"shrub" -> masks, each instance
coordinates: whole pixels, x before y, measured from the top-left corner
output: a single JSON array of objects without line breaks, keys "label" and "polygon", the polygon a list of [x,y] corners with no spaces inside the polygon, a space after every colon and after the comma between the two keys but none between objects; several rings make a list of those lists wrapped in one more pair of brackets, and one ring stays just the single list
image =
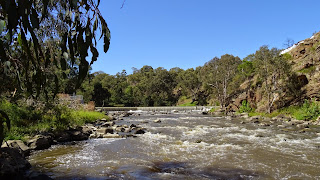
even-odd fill
[{"label": "shrub", "polygon": [[282,57],[286,60],[290,60],[294,58],[288,53],[284,53],[283,55],[282,53]]},{"label": "shrub", "polygon": [[251,108],[250,103],[245,100],[244,101],[243,99],[242,104],[239,108],[239,112],[241,113],[246,112],[248,113],[253,111],[253,108]]},{"label": "shrub", "polygon": [[320,107],[319,103],[313,100],[311,102],[307,100],[305,100],[303,105],[294,112],[293,115],[296,119],[301,120],[314,120],[318,117],[320,116]]},{"label": "shrub", "polygon": [[[0,112],[2,111],[6,113],[9,118],[11,123],[11,127],[10,132],[4,125],[7,123],[1,123],[1,121],[6,121],[2,115],[0,115],[0,140],[5,137],[5,140],[14,139],[19,139],[23,140],[26,135],[31,136],[42,132],[46,132],[58,130],[62,130],[66,129],[71,126],[80,126],[84,124],[96,121],[98,119],[107,118],[109,117],[99,112],[80,110],[73,110],[65,106],[61,105],[57,105],[52,107],[47,110],[42,110],[42,111],[34,109],[31,107],[18,106],[7,101],[3,100],[0,103]],[[3,135],[1,138],[1,130],[3,130]]]}]

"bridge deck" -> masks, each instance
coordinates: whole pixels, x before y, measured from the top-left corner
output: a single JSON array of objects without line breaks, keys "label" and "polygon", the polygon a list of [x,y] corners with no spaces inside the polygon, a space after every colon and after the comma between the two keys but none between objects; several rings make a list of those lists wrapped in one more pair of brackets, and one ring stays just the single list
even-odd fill
[{"label": "bridge deck", "polygon": [[137,110],[146,111],[171,111],[175,110],[180,111],[184,111],[201,110],[207,110],[212,108],[215,106],[188,106],[184,107],[178,106],[171,106],[169,107],[98,107],[94,108],[97,110],[104,111],[128,111],[132,110],[133,111]]}]

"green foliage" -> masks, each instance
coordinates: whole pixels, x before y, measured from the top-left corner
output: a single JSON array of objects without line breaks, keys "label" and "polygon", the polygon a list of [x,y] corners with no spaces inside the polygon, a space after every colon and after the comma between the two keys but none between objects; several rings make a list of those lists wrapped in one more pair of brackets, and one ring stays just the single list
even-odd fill
[{"label": "green foliage", "polygon": [[305,100],[304,104],[297,109],[297,110],[293,112],[293,115],[296,119],[301,120],[314,120],[318,117],[320,116],[320,106],[319,102],[313,101],[311,101]]},{"label": "green foliage", "polygon": [[303,104],[300,106],[291,106],[279,109],[270,113],[265,113],[255,112],[253,111],[249,113],[249,116],[257,116],[268,117],[270,118],[275,117],[279,115],[285,115],[283,116],[293,117],[298,120],[316,120],[320,115],[320,103],[316,101],[312,100],[313,101],[305,100]]},{"label": "green foliage", "polygon": [[239,73],[244,75],[246,77],[251,76],[254,71],[254,67],[252,61],[249,61],[245,59],[240,63],[242,64],[239,64],[237,68]]},{"label": "green foliage", "polygon": [[302,69],[297,72],[300,72],[305,74],[309,74],[315,72],[316,68],[316,66],[310,66],[310,67]]},{"label": "green foliage", "polygon": [[[4,111],[0,110],[0,144],[2,144],[2,140],[3,142],[5,136],[4,132],[4,128],[7,127],[9,131],[11,127],[10,122],[10,120],[8,116]],[[3,125],[6,124],[6,126]]]},{"label": "green foliage", "polygon": [[0,101],[0,109],[7,114],[11,121],[11,128],[9,132],[9,128],[4,129],[5,139],[24,139],[24,136],[30,135],[34,135],[38,133],[45,132],[49,132],[57,130],[62,130],[66,129],[71,126],[80,126],[86,123],[91,123],[99,119],[105,118],[108,119],[108,116],[98,112],[94,112],[82,110],[73,110],[61,105],[57,105],[50,110],[45,112],[40,112],[34,109],[25,107],[20,107],[7,101]]},{"label": "green foliage", "polygon": [[178,105],[181,106],[197,106],[198,102],[194,101],[195,102],[189,102],[182,104]]},{"label": "green foliage", "polygon": [[231,93],[235,91],[237,87],[232,83],[233,80],[237,72],[237,68],[241,61],[239,57],[232,56],[234,55],[224,54],[226,55],[221,56],[221,58],[216,57],[209,61],[209,62],[205,64],[203,68],[201,68],[201,72],[203,83],[206,84],[205,86],[208,91],[215,96],[216,100],[217,99],[223,108],[224,107],[228,104],[228,99],[227,99]]},{"label": "green foliage", "polygon": [[177,106],[197,106],[198,104],[198,102],[196,101],[192,101],[192,98],[188,98],[185,96],[181,96],[179,99],[177,104],[179,105]]},{"label": "green foliage", "polygon": [[282,57],[286,60],[292,60],[293,58],[289,53],[285,53],[281,55],[283,56]]},{"label": "green foliage", "polygon": [[[104,41],[104,52],[108,52],[110,41],[110,32],[107,25],[98,8],[100,1],[89,1],[85,0],[77,1],[72,0],[64,1],[54,1],[50,0],[36,1],[25,1],[3,0],[0,3],[1,10],[0,31],[0,80],[3,84],[0,88],[0,94],[14,92],[18,91],[20,96],[24,92],[26,97],[32,96],[37,99],[42,95],[48,100],[55,97],[67,77],[74,76],[68,85],[73,84],[72,88],[78,88],[81,83],[87,76],[91,64],[96,61],[99,54],[96,47],[97,41],[96,34],[99,33]],[[85,60],[89,55],[92,57],[90,63]],[[91,54],[87,54],[90,49]]]},{"label": "green foliage", "polygon": [[320,42],[318,42],[314,44],[310,49],[310,51],[314,53],[319,46],[320,46]]},{"label": "green foliage", "polygon": [[208,111],[211,113],[212,113],[218,110],[220,108],[214,108],[216,107],[212,108]]},{"label": "green foliage", "polygon": [[254,111],[254,110],[255,109],[251,108],[250,103],[245,100],[244,101],[243,99],[242,104],[239,108],[239,112],[241,113],[246,112],[248,113]]},{"label": "green foliage", "polygon": [[[284,58],[283,56],[279,56],[280,50],[275,48],[269,49],[268,46],[262,46],[254,55],[253,65],[254,65],[256,74],[258,79],[262,81],[263,93],[267,101],[267,113],[271,113],[273,105],[275,101],[274,101],[279,94],[285,94],[285,87],[289,81],[285,81],[292,75],[291,68],[288,62]],[[283,81],[286,83],[279,83],[279,81]]]}]

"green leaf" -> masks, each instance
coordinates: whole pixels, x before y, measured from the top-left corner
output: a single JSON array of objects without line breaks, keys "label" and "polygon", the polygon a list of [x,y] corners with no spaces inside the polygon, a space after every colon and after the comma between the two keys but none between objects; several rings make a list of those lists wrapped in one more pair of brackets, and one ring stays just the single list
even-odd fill
[{"label": "green leaf", "polygon": [[4,28],[6,24],[4,20],[0,20],[0,35],[4,30]]},{"label": "green leaf", "polygon": [[10,120],[7,114],[2,110],[0,110],[0,141],[1,145],[3,140],[4,140],[4,128],[3,123],[5,122],[8,129],[9,131],[11,127]]},{"label": "green leaf", "polygon": [[89,65],[87,61],[84,59],[82,59],[80,64],[79,67],[79,71],[78,80],[76,85],[76,89],[79,88],[81,84],[87,75],[89,69]]},{"label": "green leaf", "polygon": [[66,66],[67,66],[65,58],[61,58],[60,61],[61,66],[62,70],[66,70]]},{"label": "green leaf", "polygon": [[73,9],[77,9],[77,6],[78,0],[71,0],[71,8]]},{"label": "green leaf", "polygon": [[41,21],[45,18],[48,12],[48,6],[49,0],[42,0],[43,4],[42,14],[41,19]]},{"label": "green leaf", "polygon": [[93,25],[93,31],[96,31],[98,23],[98,19],[96,17]]},{"label": "green leaf", "polygon": [[63,52],[63,56],[66,61],[68,60],[69,56],[67,52]]},{"label": "green leaf", "polygon": [[73,30],[71,33],[72,36],[75,36],[77,33],[77,31]]},{"label": "green leaf", "polygon": [[2,40],[0,40],[0,57],[1,61],[2,61],[6,60],[6,53],[4,49],[4,46]]},{"label": "green leaf", "polygon": [[23,45],[22,42],[21,33],[19,33],[18,36],[17,40],[19,45],[22,46]]},{"label": "green leaf", "polygon": [[53,99],[55,98],[56,94],[58,94],[59,88],[59,80],[57,75],[55,73],[54,77],[55,85],[55,89]]},{"label": "green leaf", "polygon": [[11,62],[9,61],[7,61],[3,64],[5,65],[9,68],[11,64]]},{"label": "green leaf", "polygon": [[104,52],[106,53],[108,51],[110,44],[110,39],[106,36],[104,36]]},{"label": "green leaf", "polygon": [[72,67],[75,62],[75,58],[74,55],[75,57],[74,53],[74,49],[72,40],[70,36],[68,36],[68,42],[70,54],[71,58],[70,56],[71,60]]},{"label": "green leaf", "polygon": [[96,48],[92,45],[91,44],[90,49],[92,53],[92,59],[90,63],[90,65],[94,64],[92,63],[96,61],[98,56],[99,56],[99,54]]},{"label": "green leaf", "polygon": [[32,14],[30,15],[31,23],[34,29],[35,28],[39,29],[39,22],[38,15],[35,9],[32,9]]}]

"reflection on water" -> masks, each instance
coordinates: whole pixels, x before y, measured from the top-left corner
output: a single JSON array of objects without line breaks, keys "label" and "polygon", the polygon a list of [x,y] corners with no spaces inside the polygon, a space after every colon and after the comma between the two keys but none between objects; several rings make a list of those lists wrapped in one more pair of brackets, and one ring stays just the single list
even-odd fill
[{"label": "reflection on water", "polygon": [[[227,119],[220,117],[203,116],[197,113],[186,114],[160,114],[152,115],[140,112],[141,116],[131,116],[118,123],[134,123],[147,128],[149,132],[136,138],[118,139],[93,139],[72,145],[68,144],[54,146],[48,150],[35,152],[29,159],[35,169],[45,173],[56,179],[320,179],[320,148],[320,135],[316,130],[308,133],[286,132],[282,131],[275,126],[261,127],[253,123],[241,124],[241,119]],[[161,123],[153,123],[157,119],[161,120]]]}]

